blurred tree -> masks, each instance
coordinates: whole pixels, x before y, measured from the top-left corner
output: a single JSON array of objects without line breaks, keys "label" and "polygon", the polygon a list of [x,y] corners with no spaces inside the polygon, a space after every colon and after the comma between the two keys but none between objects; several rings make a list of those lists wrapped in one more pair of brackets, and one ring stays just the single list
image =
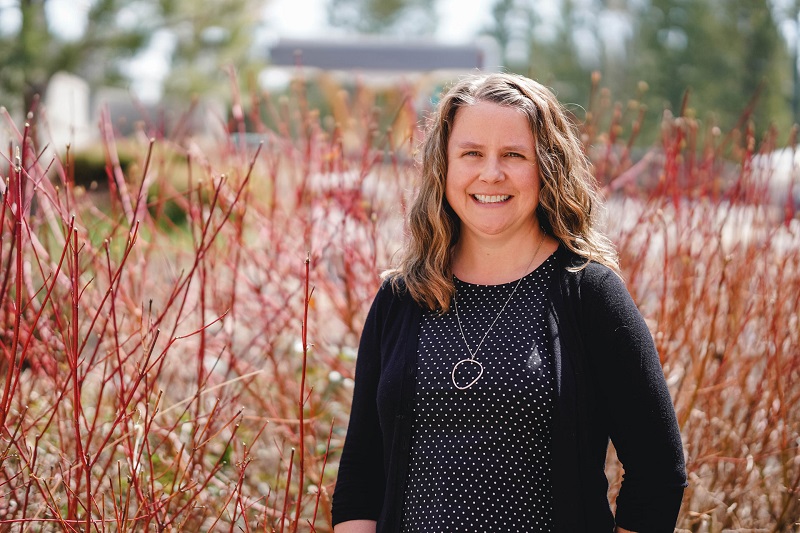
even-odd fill
[{"label": "blurred tree", "polygon": [[168,95],[182,97],[202,95],[218,95],[227,94],[229,90],[229,81],[224,68],[231,65],[248,74],[253,74],[263,61],[258,59],[259,53],[253,49],[253,38],[260,19],[257,15],[264,4],[263,0],[227,0],[223,3],[216,0],[160,0],[164,10],[165,24],[174,39],[175,44],[171,58],[171,70],[165,81],[164,93]]},{"label": "blurred tree", "polygon": [[[495,38],[507,69],[528,74],[553,87],[564,102],[587,103],[592,71],[597,70],[603,74],[602,85],[610,90],[613,99],[620,101],[640,97],[640,80],[648,83],[645,101],[656,116],[667,106],[677,111],[686,91],[690,89],[689,112],[700,110],[723,127],[732,127],[758,91],[759,97],[754,116],[759,129],[763,130],[774,123],[786,132],[790,121],[791,69],[786,44],[780,34],[770,0],[565,0],[545,5],[534,0],[494,0],[490,25],[482,32]],[[527,37],[530,46],[529,61],[514,61],[513,44]],[[800,0],[794,0],[794,11],[784,14],[782,20],[796,20]]]},{"label": "blurred tree", "polygon": [[789,56],[785,41],[781,37],[767,0],[734,0],[730,10],[722,13],[727,35],[734,35],[737,29],[742,38],[738,43],[744,68],[739,71],[738,83],[744,96],[754,95],[761,88],[758,107],[754,110],[758,126],[765,129],[768,121],[777,123],[782,130],[790,125],[788,110],[791,100],[791,76],[785,68]]},{"label": "blurred tree", "polygon": [[437,26],[437,19],[435,7],[435,0],[330,0],[328,7],[328,20],[332,26],[344,28],[365,34],[381,34],[425,36],[432,36]]},{"label": "blurred tree", "polygon": [[502,65],[508,66],[507,51],[508,46],[511,39],[511,31],[508,20],[515,4],[515,0],[497,0],[492,9],[493,20],[491,25],[485,28],[482,33],[491,37],[495,40],[500,51],[500,60]]},{"label": "blurred tree", "polygon": [[786,46],[780,36],[767,0],[650,0],[649,9],[643,10],[635,41],[631,67],[640,79],[647,81],[650,87],[648,100],[657,110],[667,106],[677,111],[686,90],[690,90],[690,104],[693,109],[712,110],[723,127],[732,127],[758,89],[762,90],[757,109],[758,127],[763,130],[772,121],[783,127],[788,126],[788,78],[785,66],[788,62]]},{"label": "blurred tree", "polygon": [[0,17],[9,20],[14,14],[19,21],[16,28],[0,33],[0,95],[3,99],[22,98],[20,102],[4,104],[13,108],[21,104],[23,110],[30,110],[36,96],[43,94],[52,75],[59,71],[73,72],[93,82],[99,76],[106,80],[119,80],[122,76],[116,67],[118,63],[106,61],[108,57],[117,58],[131,57],[145,45],[152,26],[145,20],[138,24],[121,27],[117,22],[117,16],[123,5],[131,3],[123,0],[101,0],[90,3],[86,19],[86,26],[82,37],[75,39],[62,38],[53,28],[52,11],[48,10],[48,0],[21,0],[3,5]]},{"label": "blurred tree", "polygon": [[800,0],[788,0],[782,3],[774,2],[773,4],[777,24],[789,23],[793,30],[792,35],[788,37],[789,68],[792,80],[791,85],[791,104],[793,121],[800,124],[800,70],[798,70],[800,58]]},{"label": "blurred tree", "polygon": [[548,23],[547,32],[539,30],[531,43],[531,60],[527,70],[527,74],[552,87],[563,102],[587,104],[591,79],[591,71],[599,67],[581,57],[577,42],[588,31],[581,24],[572,0],[562,0],[557,19]]},{"label": "blurred tree", "polygon": [[[501,51],[504,66],[510,70],[527,74],[552,87],[563,101],[587,103],[591,83],[591,73],[596,70],[603,72],[614,93],[620,87],[628,88],[627,51],[633,31],[634,16],[628,0],[561,0],[556,3],[543,4],[534,0],[495,0],[492,10],[492,23],[482,33],[495,38]],[[517,52],[520,46],[527,48],[524,54]]]},{"label": "blurred tree", "polygon": [[[0,95],[5,105],[30,110],[36,95],[42,95],[54,73],[64,71],[79,75],[93,85],[130,83],[122,70],[125,61],[143,50],[157,31],[166,31],[174,44],[171,60],[175,68],[167,83],[167,91],[183,96],[195,91],[207,90],[225,76],[219,69],[226,63],[244,64],[258,17],[253,16],[262,6],[261,0],[229,0],[223,3],[210,0],[98,0],[87,2],[85,26],[78,36],[64,36],[53,17],[57,15],[50,0],[14,0],[0,5],[0,19],[17,19],[19,23],[0,26]],[[10,99],[21,99],[11,104]]]},{"label": "blurred tree", "polygon": [[531,30],[537,23],[536,13],[531,3],[527,0],[497,0],[492,7],[492,22],[482,30],[482,34],[492,37],[496,42],[500,51],[501,64],[510,70],[517,71],[525,68],[530,62],[530,55],[534,34]]}]

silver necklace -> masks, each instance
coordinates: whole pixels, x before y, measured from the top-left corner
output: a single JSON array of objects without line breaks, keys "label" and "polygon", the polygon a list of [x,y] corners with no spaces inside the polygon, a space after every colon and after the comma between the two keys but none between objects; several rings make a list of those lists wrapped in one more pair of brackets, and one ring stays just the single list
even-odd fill
[{"label": "silver necklace", "polygon": [[[484,368],[481,362],[476,359],[477,354],[492,328],[498,320],[511,300],[534,261],[544,241],[546,235],[543,231],[542,237],[529,264],[526,268],[525,274],[518,280],[509,296],[506,300],[501,309],[487,330],[473,353],[469,345],[463,330],[458,309],[458,303],[457,290],[454,296],[454,306],[459,330],[470,357],[461,359],[455,363],[451,373],[451,378],[454,385],[457,389],[462,390],[468,389],[478,382],[484,373]],[[456,380],[456,372],[461,365],[469,366],[473,365],[477,367],[478,371],[478,375],[465,386],[459,385]]]}]

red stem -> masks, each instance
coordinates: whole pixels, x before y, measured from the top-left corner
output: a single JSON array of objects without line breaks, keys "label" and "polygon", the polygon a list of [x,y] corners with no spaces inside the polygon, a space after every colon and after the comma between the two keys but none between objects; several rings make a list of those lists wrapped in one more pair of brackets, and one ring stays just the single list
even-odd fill
[{"label": "red stem", "polygon": [[[12,381],[14,377],[15,362],[19,345],[19,338],[22,316],[22,274],[23,270],[22,243],[22,196],[23,192],[22,181],[22,170],[24,162],[24,152],[21,157],[17,148],[16,164],[12,165],[13,169],[11,175],[16,178],[16,207],[14,233],[17,251],[16,250],[15,306],[14,329],[10,353],[6,354],[9,361],[7,375],[2,401],[0,405],[0,429],[4,429],[11,402],[10,394]],[[7,192],[11,197],[11,187]]]},{"label": "red stem", "polygon": [[319,504],[322,493],[322,484],[329,454],[334,425],[334,420],[332,420],[327,440],[326,451],[323,460],[322,469],[321,469],[316,500],[311,525],[312,530],[315,530],[315,524],[319,507]]},{"label": "red stem", "polygon": [[287,511],[289,498],[291,481],[292,475],[292,469],[294,458],[295,453],[295,449],[293,447],[291,451],[288,471],[287,475],[283,509],[280,518],[280,532],[283,533],[284,531],[285,520]]},{"label": "red stem", "polygon": [[304,460],[305,452],[304,448],[305,430],[304,412],[305,396],[305,385],[307,370],[308,342],[307,340],[308,328],[308,316],[310,297],[310,252],[305,260],[304,306],[302,328],[302,347],[303,353],[299,403],[298,401],[299,415],[299,450],[298,495],[295,513],[295,519],[293,531],[296,531],[299,523],[304,481]]}]

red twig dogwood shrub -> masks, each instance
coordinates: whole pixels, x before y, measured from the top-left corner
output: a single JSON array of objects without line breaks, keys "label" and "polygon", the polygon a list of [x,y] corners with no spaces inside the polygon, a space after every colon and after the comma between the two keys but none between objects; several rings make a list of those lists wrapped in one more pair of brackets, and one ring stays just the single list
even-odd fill
[{"label": "red twig dogwood shrub", "polygon": [[[136,163],[123,168],[109,118],[100,123],[108,180],[94,191],[77,186],[69,150],[59,158],[37,149],[26,130],[3,118],[12,140],[0,158],[0,347],[0,524],[12,531],[330,531],[330,499],[349,408],[356,346],[367,308],[403,237],[403,215],[416,183],[415,151],[419,137],[417,96],[407,89],[392,108],[379,109],[364,88],[352,99],[338,93],[336,123],[311,108],[300,85],[280,100],[255,95],[246,104],[235,94],[228,134],[215,140],[159,136],[144,125],[135,139]],[[680,113],[648,127],[661,127],[661,144],[637,155],[635,142],[646,115],[636,104],[616,106],[599,90],[581,123],[585,145],[607,199],[607,229],[619,247],[625,280],[651,327],[675,401],[686,449],[690,481],[678,527],[695,532],[742,528],[790,532],[800,516],[800,225],[796,215],[798,180],[792,164],[787,175],[774,164],[778,133],[757,140],[747,120],[727,135]],[[610,452],[611,500],[623,473]]]}]

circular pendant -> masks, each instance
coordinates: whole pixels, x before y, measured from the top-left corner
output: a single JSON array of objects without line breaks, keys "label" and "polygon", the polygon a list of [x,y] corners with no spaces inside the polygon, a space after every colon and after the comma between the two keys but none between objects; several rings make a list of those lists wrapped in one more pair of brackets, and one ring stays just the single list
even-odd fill
[{"label": "circular pendant", "polygon": [[[467,358],[458,361],[454,366],[451,375],[454,386],[461,391],[469,388],[479,381],[484,371],[483,366],[480,362],[474,359]],[[459,385],[456,379],[456,373],[461,365],[467,365],[461,370],[465,370],[469,374],[473,373],[476,370],[471,366],[473,365],[477,367],[478,374],[466,385]]]}]

